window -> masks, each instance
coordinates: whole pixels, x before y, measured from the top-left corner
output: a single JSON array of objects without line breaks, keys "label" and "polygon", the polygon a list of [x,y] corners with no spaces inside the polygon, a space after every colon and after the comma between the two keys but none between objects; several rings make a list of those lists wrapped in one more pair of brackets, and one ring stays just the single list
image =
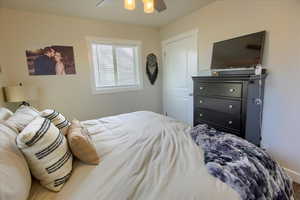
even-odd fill
[{"label": "window", "polygon": [[142,88],[141,80],[140,57],[141,46],[140,42],[136,41],[111,40],[103,39],[88,39],[90,48],[91,61],[93,74],[93,85],[94,93],[105,93],[125,91],[133,90],[137,90]]}]

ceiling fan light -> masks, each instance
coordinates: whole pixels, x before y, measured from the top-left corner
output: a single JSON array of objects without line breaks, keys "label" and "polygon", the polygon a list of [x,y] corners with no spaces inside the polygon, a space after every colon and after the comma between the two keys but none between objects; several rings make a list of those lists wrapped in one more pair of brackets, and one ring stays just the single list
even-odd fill
[{"label": "ceiling fan light", "polygon": [[125,9],[130,10],[134,10],[136,6],[135,0],[124,0],[124,5]]},{"label": "ceiling fan light", "polygon": [[154,11],[154,0],[145,0],[143,1],[144,3],[144,12],[147,13],[153,13]]}]

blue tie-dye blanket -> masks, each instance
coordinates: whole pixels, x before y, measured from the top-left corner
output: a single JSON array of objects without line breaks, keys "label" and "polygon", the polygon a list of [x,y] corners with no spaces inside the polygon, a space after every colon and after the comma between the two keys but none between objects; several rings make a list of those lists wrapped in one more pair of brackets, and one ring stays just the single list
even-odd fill
[{"label": "blue tie-dye blanket", "polygon": [[191,132],[191,136],[198,146],[201,146],[204,151],[205,163],[209,171],[209,173],[232,187],[240,195],[242,200],[291,200],[293,193],[293,189],[291,180],[277,163],[262,149],[236,136],[217,131],[213,129],[209,129],[206,125],[200,125],[193,128]]}]

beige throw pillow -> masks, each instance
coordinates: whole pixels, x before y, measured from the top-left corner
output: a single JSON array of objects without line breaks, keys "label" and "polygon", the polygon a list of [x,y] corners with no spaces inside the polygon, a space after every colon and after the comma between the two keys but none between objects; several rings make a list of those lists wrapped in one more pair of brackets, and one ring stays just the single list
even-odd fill
[{"label": "beige throw pillow", "polygon": [[35,117],[39,116],[39,112],[34,108],[30,106],[27,106],[21,105],[14,114],[5,121],[5,124],[14,130],[16,130],[19,132],[21,132]]},{"label": "beige throw pillow", "polygon": [[65,136],[67,133],[69,125],[70,127],[70,122],[60,113],[54,110],[50,109],[47,109],[41,112],[41,116],[50,120]]},{"label": "beige throw pillow", "polygon": [[0,120],[6,121],[4,120],[6,120],[13,115],[13,112],[6,108],[2,107],[0,109]]},{"label": "beige throw pillow", "polygon": [[41,185],[53,191],[60,191],[63,186],[67,181],[71,175],[72,167],[72,154],[69,149],[66,139],[64,136],[48,119],[40,117],[36,117],[17,137],[16,142],[18,147],[24,154],[30,169],[34,177],[40,181]]},{"label": "beige throw pillow", "polygon": [[25,159],[23,155],[19,150],[16,145],[15,140],[18,132],[15,132],[11,129],[3,124],[0,123],[0,200],[26,200],[29,194],[31,186],[31,176],[29,168]]},{"label": "beige throw pillow", "polygon": [[67,137],[68,139],[69,145],[74,156],[83,162],[87,164],[91,164],[95,165],[99,164],[100,160],[99,156],[98,155],[94,144],[90,137],[87,133],[87,130],[81,126],[80,122],[77,120],[73,120],[69,129]]}]

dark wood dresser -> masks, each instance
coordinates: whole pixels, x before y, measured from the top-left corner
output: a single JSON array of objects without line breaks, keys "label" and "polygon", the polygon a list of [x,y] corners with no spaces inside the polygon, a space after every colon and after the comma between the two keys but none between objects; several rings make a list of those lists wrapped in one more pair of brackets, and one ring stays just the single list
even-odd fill
[{"label": "dark wood dresser", "polygon": [[194,85],[194,126],[201,124],[206,124],[218,130],[237,135],[253,143],[258,146],[260,146],[261,136],[261,126],[264,90],[266,74],[261,76],[227,76],[219,77],[221,76],[201,77],[193,77]]}]

